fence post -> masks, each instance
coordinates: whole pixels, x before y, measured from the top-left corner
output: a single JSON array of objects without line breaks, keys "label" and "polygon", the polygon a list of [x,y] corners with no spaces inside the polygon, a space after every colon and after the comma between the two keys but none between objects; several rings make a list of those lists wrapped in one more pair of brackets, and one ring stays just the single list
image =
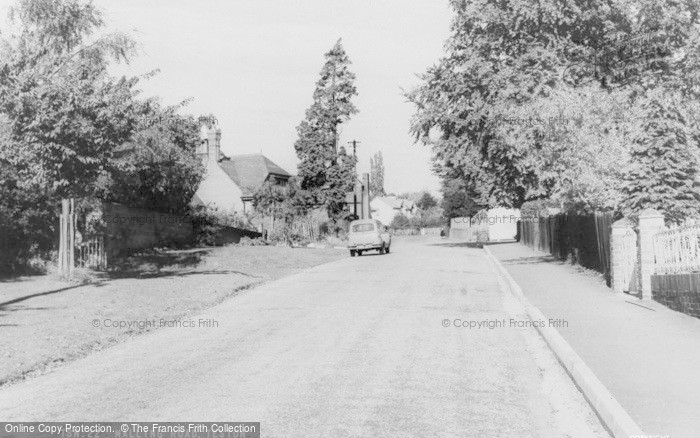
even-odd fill
[{"label": "fence post", "polygon": [[652,299],[651,284],[651,276],[654,272],[654,265],[655,263],[653,237],[664,225],[664,218],[663,214],[656,210],[650,208],[643,211],[639,217],[639,240],[641,283],[641,298],[644,300]]},{"label": "fence post", "polygon": [[614,222],[611,226],[611,239],[610,243],[611,259],[610,267],[612,288],[614,292],[624,293],[624,275],[626,255],[624,253],[624,238],[632,229],[632,223],[627,217]]}]

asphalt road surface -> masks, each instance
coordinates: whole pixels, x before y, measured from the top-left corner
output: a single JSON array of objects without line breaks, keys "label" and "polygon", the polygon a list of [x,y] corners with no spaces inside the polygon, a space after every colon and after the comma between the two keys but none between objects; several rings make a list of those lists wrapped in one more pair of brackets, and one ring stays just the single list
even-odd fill
[{"label": "asphalt road surface", "polygon": [[[514,298],[504,290],[481,249],[457,245],[438,238],[406,238],[394,240],[391,253],[343,259],[249,290],[181,325],[152,332],[70,364],[48,374],[0,390],[0,421],[261,421],[262,436],[385,437],[601,437],[608,436],[586,402],[532,327],[525,327],[528,318]],[[469,320],[483,323],[469,329]]]}]

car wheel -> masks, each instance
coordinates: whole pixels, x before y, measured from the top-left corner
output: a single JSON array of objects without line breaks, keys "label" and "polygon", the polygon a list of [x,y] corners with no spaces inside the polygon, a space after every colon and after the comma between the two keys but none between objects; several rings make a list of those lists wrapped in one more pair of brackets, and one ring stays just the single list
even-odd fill
[{"label": "car wheel", "polygon": [[357,253],[358,256],[362,256],[362,251],[358,250]]},{"label": "car wheel", "polygon": [[356,251],[354,250],[350,250],[350,253],[351,257],[355,257],[356,253]]}]

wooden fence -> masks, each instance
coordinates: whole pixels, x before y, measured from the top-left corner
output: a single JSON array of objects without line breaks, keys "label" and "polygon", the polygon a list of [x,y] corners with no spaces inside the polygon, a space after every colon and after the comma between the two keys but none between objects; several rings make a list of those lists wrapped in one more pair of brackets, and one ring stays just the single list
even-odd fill
[{"label": "wooden fence", "polygon": [[320,238],[321,232],[321,227],[322,223],[320,221],[316,221],[310,217],[306,217],[304,218],[300,218],[294,221],[289,225],[291,234],[313,242]]},{"label": "wooden fence", "polygon": [[[279,219],[275,220],[273,217],[261,216],[254,218],[254,222],[260,225],[260,229],[262,229],[262,236],[267,239],[276,239],[284,236],[288,236],[294,240],[318,241],[324,234],[331,234],[333,230],[328,229],[328,221],[327,216],[316,211],[304,216],[296,217],[292,220],[288,222]],[[341,223],[337,228],[342,228],[345,226]]]},{"label": "wooden fence", "polygon": [[608,283],[610,282],[610,229],[613,219],[613,212],[597,212],[589,214],[581,214],[565,213],[543,217],[531,218],[523,218],[519,223],[521,243],[531,248],[546,252],[561,260],[571,259],[575,263],[587,268],[593,269],[603,273]]}]

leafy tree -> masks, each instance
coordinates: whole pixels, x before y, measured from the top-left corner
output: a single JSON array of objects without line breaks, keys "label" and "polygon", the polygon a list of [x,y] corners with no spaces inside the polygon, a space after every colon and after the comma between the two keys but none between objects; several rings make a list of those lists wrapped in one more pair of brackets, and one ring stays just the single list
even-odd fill
[{"label": "leafy tree", "polygon": [[444,216],[444,212],[442,208],[438,206],[433,206],[427,209],[419,210],[416,215],[410,218],[412,226],[421,227],[439,227],[445,225],[446,219]]},{"label": "leafy tree", "polygon": [[424,210],[428,210],[438,205],[437,201],[431,194],[427,192],[423,192],[420,198],[416,204],[419,208]]},{"label": "leafy tree", "polygon": [[[641,137],[635,123],[617,118],[621,113],[648,126],[653,125],[658,113],[646,111],[643,97],[651,90],[661,87],[679,90],[686,104],[697,90],[698,3],[638,0],[629,4],[605,0],[555,0],[512,2],[453,0],[454,18],[445,56],[423,76],[423,84],[406,95],[418,108],[411,124],[411,131],[417,139],[434,149],[434,171],[445,181],[459,180],[476,204],[484,206],[519,206],[528,199],[555,198],[571,209],[588,210],[619,205],[624,195],[619,188],[627,166],[640,167],[636,157],[646,152],[632,153],[632,139]],[[620,59],[620,42],[634,35],[652,35],[660,42],[657,50],[642,62],[632,57]],[[567,127],[513,124],[512,120],[531,119],[533,115],[577,120]],[[692,128],[688,135],[696,141],[700,136],[686,117],[674,117],[686,128]],[[446,212],[453,210],[448,199]],[[592,58],[582,62],[582,54]],[[570,114],[574,107],[579,115]]]},{"label": "leafy tree", "polygon": [[192,117],[185,117],[176,113],[178,107],[161,108],[156,102],[147,102],[139,122],[139,126],[132,139],[120,148],[122,157],[114,161],[109,174],[102,178],[99,185],[103,190],[97,194],[102,199],[142,208],[178,214],[187,212],[189,204],[204,174],[204,166],[196,155],[196,149],[199,142],[199,123]]},{"label": "leafy tree", "polygon": [[[3,252],[17,262],[38,255],[45,255],[54,244],[58,200],[67,197],[82,198],[75,207],[90,204],[96,195],[134,205],[180,212],[187,203],[201,171],[194,160],[191,122],[174,114],[173,110],[160,108],[151,101],[139,101],[136,86],[141,78],[113,78],[108,71],[110,63],[128,61],[135,54],[135,43],[122,33],[103,33],[105,22],[99,10],[91,2],[76,0],[19,0],[10,13],[11,28],[0,37],[0,234],[13,236],[2,241]],[[168,126],[154,122],[155,116],[168,120]],[[0,261],[0,270],[9,266]]]},{"label": "leafy tree", "polygon": [[2,253],[0,271],[17,273],[31,257],[47,256],[54,243],[58,219],[57,202],[61,197],[92,195],[97,180],[108,168],[117,148],[130,138],[138,119],[135,100],[137,78],[112,79],[107,71],[110,61],[127,61],[134,52],[135,43],[121,33],[97,34],[105,26],[102,16],[93,4],[74,0],[20,0],[10,11],[10,29],[0,37],[0,230]]},{"label": "leafy tree", "polygon": [[592,2],[587,8],[587,14],[581,14],[576,1],[545,0],[541,2],[527,1],[518,3],[489,1],[485,2],[453,0],[451,4],[455,12],[451,36],[446,45],[446,56],[423,76],[423,84],[406,96],[418,107],[411,124],[411,131],[418,140],[433,147],[435,162],[439,167],[458,170],[467,185],[478,198],[478,204],[491,205],[518,206],[527,199],[545,193],[547,188],[542,186],[535,170],[527,159],[530,150],[502,140],[496,131],[498,118],[507,116],[512,108],[521,106],[540,96],[547,96],[560,80],[565,61],[562,56],[567,36],[580,31],[595,34],[597,26],[606,24],[601,12],[604,1]]},{"label": "leafy tree", "polygon": [[562,87],[552,92],[547,98],[537,99],[518,111],[513,111],[513,117],[524,119],[533,113],[546,124],[520,127],[506,124],[497,128],[499,135],[507,143],[524,152],[523,162],[536,173],[545,197],[555,199],[569,211],[588,212],[601,209],[616,209],[623,197],[621,190],[623,173],[630,160],[629,149],[629,121],[639,117],[635,108],[628,103],[629,91],[623,90],[600,93],[593,85],[578,88]]},{"label": "leafy tree", "polygon": [[535,218],[543,216],[549,216],[552,209],[557,209],[560,207],[559,203],[550,199],[538,199],[534,200],[528,201],[522,205],[520,210],[521,218],[529,218],[527,219]]},{"label": "leafy tree", "polygon": [[384,168],[382,152],[378,151],[374,156],[370,158],[370,190],[371,196],[385,196],[384,183],[385,168]]},{"label": "leafy tree", "polygon": [[110,60],[125,61],[134,53],[134,42],[118,32],[94,37],[94,34],[105,25],[101,14],[94,5],[76,0],[20,0],[10,16],[19,29],[18,34],[5,37],[2,42],[0,77],[0,112],[9,118],[12,141],[1,153],[16,165],[21,178],[30,179],[49,188],[57,197],[82,196],[90,193],[96,180],[109,164],[117,148],[129,139],[137,123],[136,104],[134,100],[137,78],[112,79],[107,70]]},{"label": "leafy tree", "polygon": [[485,207],[479,204],[475,200],[476,197],[473,192],[469,190],[467,183],[464,179],[454,179],[444,180],[442,186],[442,191],[443,197],[441,206],[443,210],[443,214],[445,218],[450,219],[457,217],[472,217]]},{"label": "leafy tree", "polygon": [[307,191],[301,188],[301,182],[297,177],[288,179],[286,184],[279,184],[267,181],[257,189],[253,197],[253,205],[256,211],[269,217],[272,217],[274,221],[281,221],[285,236],[285,240],[291,244],[291,237],[289,227],[294,218],[306,215],[308,211],[309,200]]},{"label": "leafy tree", "polygon": [[349,69],[350,62],[339,39],[332,49],[325,54],[326,61],[322,69],[314,92],[312,105],[307,109],[305,118],[297,128],[298,136],[295,147],[299,159],[298,174],[301,179],[301,189],[309,191],[310,205],[323,205],[332,219],[342,218],[346,194],[352,191],[355,180],[356,158],[346,152],[344,147],[338,147],[339,127],[358,111],[350,99],[357,94],[354,84],[355,76]]},{"label": "leafy tree", "polygon": [[411,221],[405,214],[401,213],[397,213],[392,220],[390,226],[396,228],[403,228],[411,226]]}]

